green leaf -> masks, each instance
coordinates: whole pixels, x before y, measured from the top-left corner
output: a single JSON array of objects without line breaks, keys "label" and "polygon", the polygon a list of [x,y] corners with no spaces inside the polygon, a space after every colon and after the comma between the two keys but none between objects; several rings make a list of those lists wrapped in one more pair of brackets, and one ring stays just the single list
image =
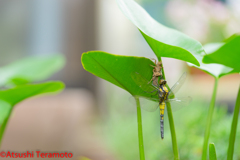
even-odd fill
[{"label": "green leaf", "polygon": [[236,72],[240,72],[240,64],[239,66],[240,58],[240,46],[239,48],[240,40],[240,35],[236,35],[238,34],[231,36],[230,38],[226,40],[226,43],[213,52],[209,53],[208,54],[204,56],[203,61],[205,63],[216,63],[220,64],[233,68]]},{"label": "green leaf", "polygon": [[127,91],[134,96],[135,95],[139,95],[148,97],[150,95],[145,92],[143,92],[140,88],[133,80],[131,76],[132,73],[136,73],[136,72],[140,74],[145,78],[150,81],[152,77],[152,72],[153,68],[149,65],[154,65],[154,64],[151,60],[144,57],[125,56],[115,55],[100,51],[89,51],[91,52],[83,53],[82,56],[82,64],[85,70],[86,70],[97,76],[110,82]]},{"label": "green leaf", "polygon": [[61,82],[56,82],[52,81],[54,82],[48,82],[37,84],[30,84],[18,86],[17,87],[6,90],[4,90],[0,91],[0,100],[4,101],[10,104],[12,107],[21,101],[27,98],[38,95],[46,93],[51,93],[55,92],[60,91],[64,88],[64,84]]},{"label": "green leaf", "polygon": [[215,147],[216,146],[212,143],[210,143],[209,146],[209,160],[217,160],[216,152]]},{"label": "green leaf", "polygon": [[[228,75],[233,73],[237,73],[237,71],[232,69],[232,68],[219,64],[206,64],[202,63],[202,60],[204,55],[198,55],[197,58],[200,63],[200,67],[197,66],[192,64],[188,63],[189,66],[192,66],[197,68],[211,75],[215,78],[218,79],[222,77],[223,76]],[[204,48],[207,53],[211,53],[214,52],[220,48],[224,45],[226,44],[222,43],[212,43],[204,46]]]},{"label": "green leaf", "polygon": [[0,86],[9,85],[19,85],[34,81],[38,81],[46,79],[59,70],[64,66],[65,62],[65,60],[63,56],[59,54],[51,56],[34,56],[26,58],[10,64],[1,68],[0,69]]},{"label": "green leaf", "polygon": [[195,55],[204,54],[203,46],[197,41],[178,31],[167,27],[159,23],[155,20],[139,5],[135,1],[131,0],[116,0],[120,9],[130,21],[132,21],[135,26],[138,27],[142,34],[158,58],[164,57],[173,58],[189,62],[199,66],[199,62],[197,60]]}]

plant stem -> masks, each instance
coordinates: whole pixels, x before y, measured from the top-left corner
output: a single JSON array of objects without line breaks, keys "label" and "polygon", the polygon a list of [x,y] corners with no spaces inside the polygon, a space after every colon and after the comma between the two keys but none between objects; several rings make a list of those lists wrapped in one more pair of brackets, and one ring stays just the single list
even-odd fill
[{"label": "plant stem", "polygon": [[2,126],[0,128],[0,148],[1,150],[1,145],[3,136],[8,122],[12,112],[12,107],[9,111],[7,118],[4,120]]},{"label": "plant stem", "polygon": [[138,132],[139,146],[139,150],[140,160],[145,160],[144,149],[143,138],[142,129],[142,125],[141,110],[140,105],[139,98],[135,97],[137,108],[137,116],[138,128]]},{"label": "plant stem", "polygon": [[[173,152],[174,156],[174,160],[178,160],[180,159],[177,143],[176,133],[175,129],[173,117],[171,106],[172,105],[168,102],[166,102],[167,108],[168,117],[170,129],[172,141]],[[165,76],[164,70],[162,67],[162,75],[164,79],[166,79]],[[158,60],[161,61],[161,59],[162,58],[158,57]],[[167,85],[168,89],[170,88]]]},{"label": "plant stem", "polygon": [[240,107],[240,88],[239,86],[238,94],[235,106],[233,118],[232,122],[231,131],[229,139],[229,143],[227,156],[227,160],[232,160],[233,158],[234,147],[236,134],[238,119]]},{"label": "plant stem", "polygon": [[214,88],[212,96],[211,101],[209,108],[208,114],[206,127],[205,130],[204,141],[203,145],[202,160],[206,160],[207,158],[208,144],[210,133],[211,124],[214,110],[215,103],[216,97],[217,88],[218,84],[218,80],[216,77],[215,81]]},{"label": "plant stem", "polygon": [[177,145],[177,141],[175,129],[174,124],[173,116],[172,112],[171,105],[168,101],[166,104],[167,104],[167,109],[169,124],[171,133],[172,143],[174,156],[174,160],[178,160],[180,159],[179,154],[178,148]]}]

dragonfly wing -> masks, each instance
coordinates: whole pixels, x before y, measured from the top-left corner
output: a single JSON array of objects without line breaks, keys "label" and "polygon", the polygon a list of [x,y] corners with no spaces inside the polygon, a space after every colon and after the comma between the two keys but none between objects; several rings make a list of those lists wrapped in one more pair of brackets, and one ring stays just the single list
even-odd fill
[{"label": "dragonfly wing", "polygon": [[153,94],[157,92],[158,88],[152,85],[153,84],[149,82],[151,81],[149,81],[140,74],[136,72],[132,72],[131,75],[132,78],[135,83],[144,91],[148,93],[153,93]]},{"label": "dragonfly wing", "polygon": [[177,82],[176,82],[170,90],[169,95],[169,97],[174,96],[174,94],[178,93],[177,92],[181,87],[185,80],[187,76],[187,74],[188,73],[184,72]]},{"label": "dragonfly wing", "polygon": [[159,106],[159,99],[157,98],[152,98],[138,97],[139,99],[141,108],[145,110],[145,111],[152,112],[156,111],[156,110]]},{"label": "dragonfly wing", "polygon": [[171,103],[171,107],[173,111],[179,110],[180,108],[188,106],[192,100],[192,98],[188,96],[189,97],[180,97],[166,100],[166,101]]}]

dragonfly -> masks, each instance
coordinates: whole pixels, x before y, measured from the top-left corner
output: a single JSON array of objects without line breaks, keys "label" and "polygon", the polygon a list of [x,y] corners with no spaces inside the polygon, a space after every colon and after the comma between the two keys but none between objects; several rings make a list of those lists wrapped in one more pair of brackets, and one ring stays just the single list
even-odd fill
[{"label": "dragonfly", "polygon": [[[147,111],[154,112],[159,106],[160,110],[160,126],[161,138],[164,139],[164,112],[167,101],[178,106],[177,108],[178,108],[189,105],[191,101],[191,97],[181,97],[176,98],[175,95],[179,89],[180,89],[186,78],[186,72],[184,72],[177,82],[173,85],[171,89],[169,90],[166,85],[167,82],[163,79],[161,79],[157,85],[151,83],[144,77],[140,74],[136,72],[130,73],[133,80],[144,92],[149,94],[149,98],[145,97],[138,96],[141,100],[141,101],[145,99],[146,100],[155,103],[152,105],[143,105],[140,107]],[[157,96],[159,98],[156,98],[156,94]]]}]

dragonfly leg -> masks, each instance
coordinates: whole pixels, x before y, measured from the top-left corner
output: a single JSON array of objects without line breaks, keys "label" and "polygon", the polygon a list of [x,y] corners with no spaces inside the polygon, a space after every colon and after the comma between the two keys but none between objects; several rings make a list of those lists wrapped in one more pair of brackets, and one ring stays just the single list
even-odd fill
[{"label": "dragonfly leg", "polygon": [[[144,91],[144,92],[148,93],[152,93],[157,91],[159,89],[156,89],[150,92]],[[156,92],[156,94],[157,94],[157,93]]]},{"label": "dragonfly leg", "polygon": [[148,84],[152,82],[154,78],[152,78],[148,83]]},{"label": "dragonfly leg", "polygon": [[157,95],[159,93],[155,93],[157,94],[151,95],[151,97]]},{"label": "dragonfly leg", "polygon": [[156,92],[155,94],[151,94],[151,96],[157,95],[158,92],[156,91],[159,89],[156,89],[150,92],[144,91],[141,92],[147,93],[151,93]]},{"label": "dragonfly leg", "polygon": [[151,58],[151,60],[154,60],[155,66],[157,64],[157,60],[155,58]]}]

